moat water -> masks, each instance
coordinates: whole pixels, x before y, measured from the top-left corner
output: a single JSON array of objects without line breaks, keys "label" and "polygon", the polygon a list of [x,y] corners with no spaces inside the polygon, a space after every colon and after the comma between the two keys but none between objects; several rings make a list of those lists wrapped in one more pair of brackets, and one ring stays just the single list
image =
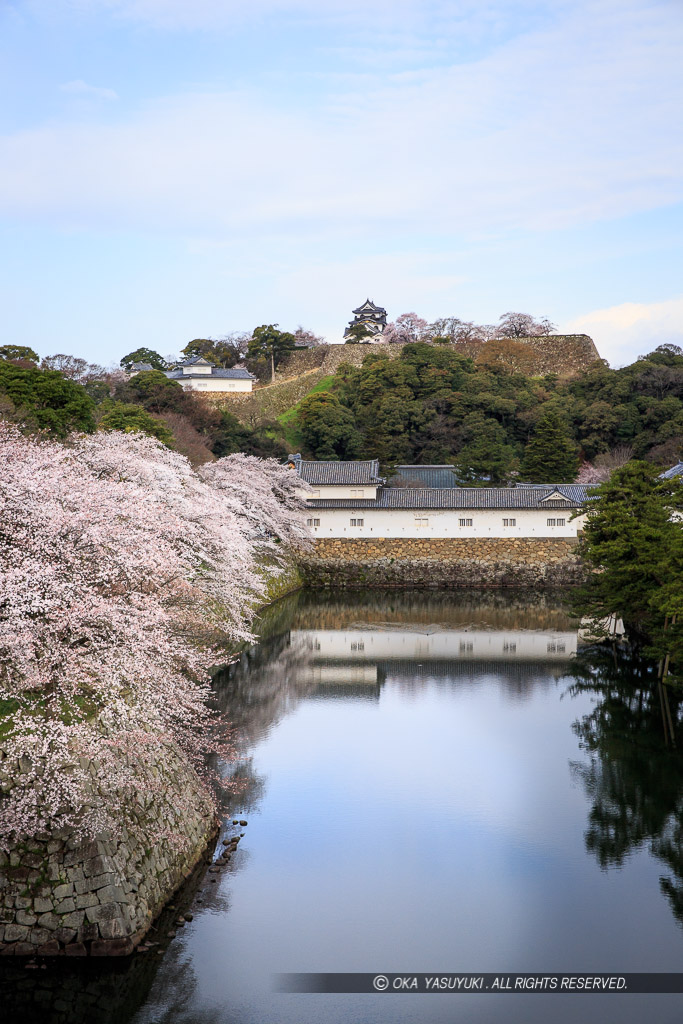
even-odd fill
[{"label": "moat water", "polygon": [[[227,822],[236,815],[249,821],[237,853],[226,868],[203,874],[178,899],[156,931],[157,946],[122,963],[59,961],[43,970],[3,963],[0,973],[7,1020],[110,1024],[426,1024],[433,1022],[607,1022],[678,1021],[683,1015],[683,995],[285,994],[274,989],[279,972],[650,972],[683,970],[683,756],[664,747],[659,706],[650,699],[646,669],[622,652],[586,647],[559,597],[489,592],[375,592],[371,593],[300,593],[269,609],[261,623],[263,639],[215,681],[221,709],[234,724],[241,758],[234,770],[239,790],[224,806]],[[172,939],[166,936],[179,912],[193,917]]]}]

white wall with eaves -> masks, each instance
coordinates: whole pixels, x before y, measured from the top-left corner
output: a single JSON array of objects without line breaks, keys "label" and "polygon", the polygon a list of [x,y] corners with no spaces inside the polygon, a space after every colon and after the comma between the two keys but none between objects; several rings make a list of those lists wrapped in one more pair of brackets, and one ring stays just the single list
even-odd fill
[{"label": "white wall with eaves", "polygon": [[[573,508],[556,508],[504,510],[481,509],[461,510],[391,510],[374,508],[342,509],[323,509],[309,508],[306,514],[312,534],[318,538],[410,538],[442,538],[459,537],[482,538],[575,538],[582,528],[584,515],[572,520]],[[357,525],[351,525],[351,520],[355,520]]]}]

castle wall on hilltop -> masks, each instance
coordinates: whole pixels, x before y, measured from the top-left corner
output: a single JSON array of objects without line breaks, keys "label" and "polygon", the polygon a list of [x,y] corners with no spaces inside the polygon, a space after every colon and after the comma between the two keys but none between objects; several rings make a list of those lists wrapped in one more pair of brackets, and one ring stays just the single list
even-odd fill
[{"label": "castle wall on hilltop", "polygon": [[[372,343],[362,344],[327,345],[292,353],[277,372],[275,383],[259,387],[251,394],[238,394],[205,396],[205,400],[222,407],[228,407],[242,422],[254,426],[276,419],[308,394],[318,381],[334,374],[343,362],[359,367],[369,354],[382,354],[391,359],[397,358],[404,348],[401,344]],[[530,347],[536,358],[530,373],[534,375],[556,374],[565,378],[575,377],[586,371],[600,356],[592,339],[587,334],[538,336],[512,339]],[[475,357],[482,343],[466,343],[447,346],[465,355]]]}]

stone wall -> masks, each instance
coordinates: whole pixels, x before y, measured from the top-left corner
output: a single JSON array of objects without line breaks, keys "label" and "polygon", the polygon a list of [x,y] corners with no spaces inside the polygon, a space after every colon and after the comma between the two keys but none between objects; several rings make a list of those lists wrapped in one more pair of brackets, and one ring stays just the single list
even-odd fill
[{"label": "stone wall", "polygon": [[519,586],[552,587],[578,583],[585,576],[574,539],[450,538],[440,539],[396,538],[376,539],[322,539],[315,542],[314,552],[300,560],[300,570],[306,585],[318,587],[455,587],[489,586],[494,587]]},{"label": "stone wall", "polygon": [[[142,793],[127,811],[137,826],[134,833],[124,828],[118,837],[102,835],[88,841],[79,840],[67,832],[19,843],[7,854],[0,851],[0,954],[39,954],[43,955],[104,956],[128,954],[136,947],[168,900],[202,858],[216,829],[213,807],[202,783],[182,752],[171,742],[164,744],[147,770],[156,782],[154,797]],[[159,842],[159,835],[168,835],[169,839]]]},{"label": "stone wall", "polygon": [[[405,347],[401,344],[371,343],[352,345],[343,344],[320,346],[309,350],[293,352],[277,371],[275,383],[259,387],[251,394],[231,394],[206,396],[206,400],[213,404],[227,407],[243,422],[253,427],[275,419],[304,398],[320,380],[335,373],[341,363],[345,362],[358,367],[370,353],[381,353],[391,359],[397,358]],[[535,356],[535,362],[530,372],[534,375],[557,374],[562,377],[574,377],[583,372],[600,357],[593,340],[588,335],[551,335],[513,339],[531,347]],[[474,345],[462,344],[450,346],[463,355],[476,357],[481,347],[480,343]]]}]

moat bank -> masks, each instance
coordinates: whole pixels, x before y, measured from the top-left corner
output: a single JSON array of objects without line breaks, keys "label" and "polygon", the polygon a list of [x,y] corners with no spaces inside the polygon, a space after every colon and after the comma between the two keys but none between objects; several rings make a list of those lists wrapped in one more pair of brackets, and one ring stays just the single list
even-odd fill
[{"label": "moat bank", "polygon": [[300,559],[299,568],[304,582],[311,587],[443,587],[447,588],[532,586],[546,588],[574,585],[584,579],[585,571],[580,559],[578,542],[573,538],[360,538],[346,539],[317,539],[313,551]]}]

